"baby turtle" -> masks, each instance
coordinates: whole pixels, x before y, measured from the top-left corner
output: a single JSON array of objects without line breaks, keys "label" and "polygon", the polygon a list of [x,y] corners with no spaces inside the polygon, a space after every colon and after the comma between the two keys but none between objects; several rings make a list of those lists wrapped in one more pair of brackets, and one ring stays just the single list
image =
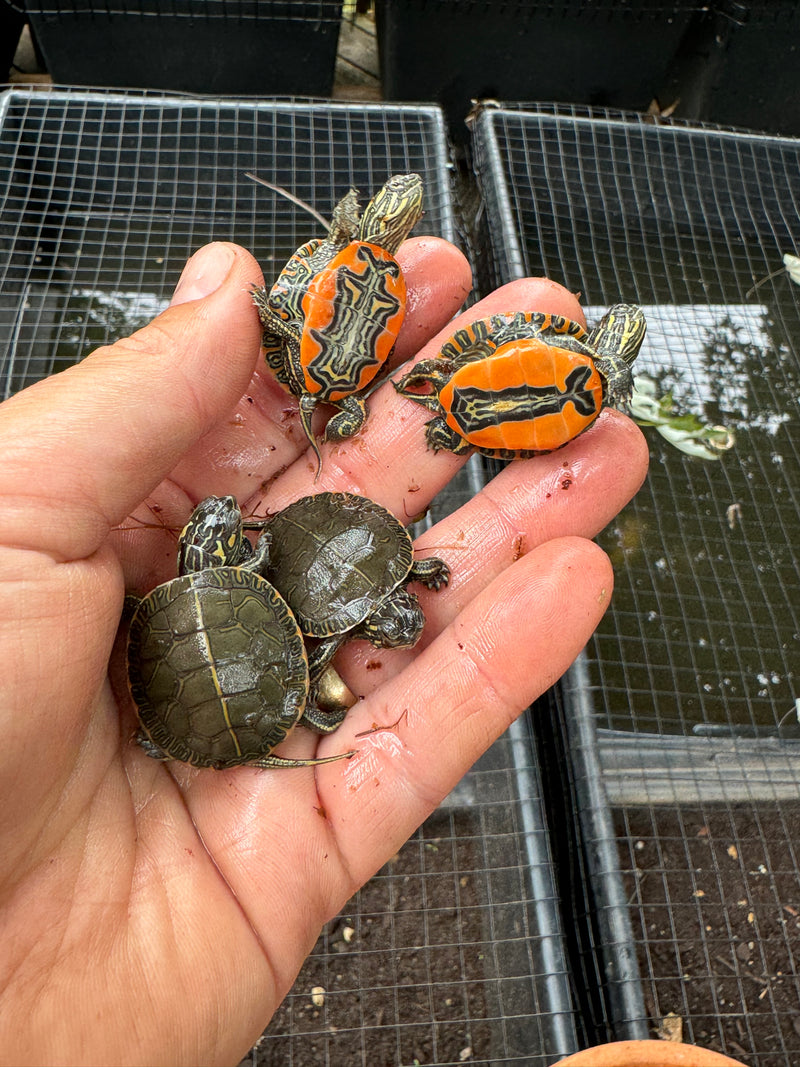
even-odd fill
[{"label": "baby turtle", "polygon": [[265,573],[286,598],[304,634],[321,640],[309,657],[312,678],[327,665],[341,644],[349,638],[362,638],[381,648],[411,647],[419,640],[425,621],[417,596],[404,587],[409,581],[418,581],[436,591],[449,581],[450,571],[442,559],[433,557],[415,561],[412,542],[405,528],[387,509],[365,497],[343,492],[325,492],[303,497],[269,519],[259,541],[259,549],[264,551]]},{"label": "baby turtle", "polygon": [[287,759],[271,752],[299,722],[319,732],[331,732],[342,722],[348,706],[326,711],[309,702],[309,671],[302,633],[291,611],[273,586],[257,572],[264,562],[244,536],[241,513],[233,497],[209,498],[198,506],[180,537],[179,577],[156,587],[138,603],[130,627],[127,652],[129,686],[143,727],[136,739],[151,758],[180,760],[201,767],[226,768],[244,764],[263,768],[310,766],[350,757],[352,752],[320,759]]},{"label": "baby turtle", "polygon": [[522,312],[489,316],[455,332],[434,358],[419,362],[394,385],[398,392],[432,410],[436,417],[427,423],[425,432],[429,448],[462,454],[474,448],[484,455],[507,459],[553,451],[568,443],[592,424],[605,404],[619,406],[628,402],[633,386],[631,367],[640,350],[646,328],[645,316],[637,305],[621,304],[613,305],[590,334],[579,324],[556,314]]},{"label": "baby turtle", "polygon": [[255,287],[252,294],[264,329],[263,342],[267,360],[281,382],[298,398],[302,426],[320,465],[321,459],[311,426],[313,412],[318,403],[333,404],[338,410],[326,426],[325,440],[341,440],[359,432],[367,413],[363,394],[392,351],[405,315],[406,285],[395,253],[422,214],[423,183],[417,173],[392,176],[368,204],[359,222],[356,194],[352,189],[336,207],[327,238],[306,243],[293,254],[270,291]]}]

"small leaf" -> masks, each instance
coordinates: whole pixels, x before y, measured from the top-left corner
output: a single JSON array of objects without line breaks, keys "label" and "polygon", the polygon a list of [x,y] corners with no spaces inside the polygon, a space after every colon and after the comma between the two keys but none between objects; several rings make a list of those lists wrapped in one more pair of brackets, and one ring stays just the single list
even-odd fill
[{"label": "small leaf", "polygon": [[800,257],[788,253],[783,255],[783,262],[791,280],[796,284],[800,285]]},{"label": "small leaf", "polygon": [[694,457],[709,460],[718,460],[722,453],[733,447],[735,443],[734,433],[725,427],[705,425],[694,413],[682,414],[676,411],[671,394],[666,394],[657,400],[655,396],[655,383],[645,376],[639,376],[629,406],[630,413],[640,425],[653,427],[676,449]]}]

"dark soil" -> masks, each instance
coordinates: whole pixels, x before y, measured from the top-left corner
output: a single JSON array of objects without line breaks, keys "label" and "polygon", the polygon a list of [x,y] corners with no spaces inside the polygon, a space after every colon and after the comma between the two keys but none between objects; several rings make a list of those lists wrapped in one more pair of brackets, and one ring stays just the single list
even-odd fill
[{"label": "dark soil", "polygon": [[751,1067],[797,1067],[800,1055],[800,802],[691,808],[626,808],[615,813],[624,877],[629,896],[647,1009],[654,1029],[678,1025],[685,1040],[725,1053]]},{"label": "dark soil", "polygon": [[[493,1023],[487,1020],[485,981],[487,977],[486,928],[486,880],[477,819],[462,813],[436,815],[352,900],[341,916],[327,925],[296,982],[262,1039],[243,1063],[257,1067],[318,1067],[323,1064],[345,1065],[450,1064],[488,1062]],[[323,1003],[313,1004],[312,989],[324,988]]]}]

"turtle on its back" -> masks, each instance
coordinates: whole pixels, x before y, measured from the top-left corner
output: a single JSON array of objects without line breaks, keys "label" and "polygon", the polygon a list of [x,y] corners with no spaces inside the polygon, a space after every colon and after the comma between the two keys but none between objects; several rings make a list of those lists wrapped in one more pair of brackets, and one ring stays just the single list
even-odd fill
[{"label": "turtle on its back", "polygon": [[560,315],[524,312],[491,315],[454,332],[435,357],[417,363],[394,385],[398,393],[428,408],[435,416],[425,425],[426,440],[430,449],[465,454],[474,448],[488,456],[511,459],[558,450],[591,426],[605,405],[622,406],[629,400],[633,383],[631,367],[640,350],[647,324],[638,305],[619,304],[612,306],[590,333],[579,324]]},{"label": "turtle on its back", "polygon": [[[641,307],[622,303],[613,305],[591,332],[563,316],[537,312],[496,313],[455,331],[434,358],[420,362],[394,384],[400,394],[429,408],[435,415],[425,428],[429,448],[463,454],[474,448],[485,455],[508,459],[534,455],[560,448],[592,425],[604,405],[625,406],[632,392],[632,368],[647,329]],[[325,440],[342,440],[360,431],[366,417],[365,393],[392,350],[405,314],[406,286],[394,254],[421,215],[423,189],[420,175],[404,174],[391,177],[368,204],[360,220],[356,194],[352,189],[335,207],[327,236],[304,244],[291,257],[271,289],[253,288],[253,298],[262,321],[265,356],[279,381],[298,398],[302,426],[321,466],[321,456],[310,425],[315,406],[322,401],[339,408],[326,426]]]},{"label": "turtle on its back", "polygon": [[296,250],[271,288],[255,287],[251,293],[262,323],[265,358],[279,380],[298,400],[302,426],[320,466],[322,458],[310,423],[317,404],[328,403],[338,409],[326,426],[325,439],[341,441],[360,431],[367,414],[364,394],[392,352],[405,315],[406,287],[401,268],[394,255],[422,214],[423,184],[419,175],[412,173],[392,176],[369,202],[359,220],[357,194],[351,189],[335,208],[327,237],[307,242]]}]

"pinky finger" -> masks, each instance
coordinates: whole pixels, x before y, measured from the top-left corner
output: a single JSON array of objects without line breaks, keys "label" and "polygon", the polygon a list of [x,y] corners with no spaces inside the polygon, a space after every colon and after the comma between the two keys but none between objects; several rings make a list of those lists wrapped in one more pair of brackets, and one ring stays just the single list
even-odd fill
[{"label": "pinky finger", "polygon": [[614,577],[606,554],[589,540],[571,537],[546,542],[515,562],[485,588],[405,670],[382,686],[357,709],[353,709],[336,736],[336,744],[351,744],[358,752],[337,775],[320,775],[320,790],[356,885],[366,878],[405,841],[486,749],[530,703],[561,676],[587,642],[609,604]]}]

